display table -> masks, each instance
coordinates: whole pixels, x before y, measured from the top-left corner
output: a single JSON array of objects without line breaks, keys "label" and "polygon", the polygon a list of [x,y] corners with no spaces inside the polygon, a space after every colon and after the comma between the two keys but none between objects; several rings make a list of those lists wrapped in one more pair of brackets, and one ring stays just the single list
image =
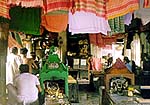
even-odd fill
[{"label": "display table", "polygon": [[112,94],[106,93],[107,102],[105,101],[106,104],[113,105],[150,105],[150,99],[144,99],[139,96],[135,96],[131,97],[127,96],[123,96],[116,94]]},{"label": "display table", "polygon": [[49,97],[45,97],[45,101],[44,105],[70,105],[70,103],[67,97],[62,98],[58,99],[54,99]]},{"label": "display table", "polygon": [[68,77],[68,83],[71,84],[76,84],[77,82],[70,74]]},{"label": "display table", "polygon": [[78,96],[78,91],[79,91],[78,87],[78,83],[76,79],[75,79],[70,75],[69,74],[68,79],[69,93],[69,101],[72,102],[78,102],[79,101]]},{"label": "display table", "polygon": [[71,75],[77,80],[78,84],[84,84],[82,85],[86,84],[84,85],[89,84],[90,84],[90,73],[88,72],[91,72],[87,69],[79,68],[77,69],[70,69],[69,72],[70,76]]}]

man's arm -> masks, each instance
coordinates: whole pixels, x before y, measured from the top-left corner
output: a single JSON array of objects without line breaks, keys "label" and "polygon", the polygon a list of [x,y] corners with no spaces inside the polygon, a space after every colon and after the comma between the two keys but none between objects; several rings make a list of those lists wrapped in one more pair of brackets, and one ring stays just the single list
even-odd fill
[{"label": "man's arm", "polygon": [[40,85],[36,85],[36,86],[38,89],[39,93],[42,92],[42,89]]},{"label": "man's arm", "polygon": [[31,60],[31,64],[32,68],[37,69],[38,69],[38,67],[35,63],[33,59],[29,59]]}]

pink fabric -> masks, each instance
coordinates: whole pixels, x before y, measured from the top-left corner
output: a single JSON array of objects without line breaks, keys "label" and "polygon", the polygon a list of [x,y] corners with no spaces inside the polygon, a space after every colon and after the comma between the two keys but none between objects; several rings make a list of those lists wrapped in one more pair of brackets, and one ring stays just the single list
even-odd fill
[{"label": "pink fabric", "polygon": [[100,58],[98,58],[92,57],[91,64],[92,70],[94,70],[98,71],[102,70],[102,67]]},{"label": "pink fabric", "polygon": [[104,19],[106,18],[99,17],[92,13],[88,12],[80,11],[81,12],[77,11],[73,14],[70,12],[69,13],[69,30],[72,34],[87,33],[104,33],[102,34],[107,35],[107,32],[112,30],[110,28],[110,27],[108,23],[108,20]]}]

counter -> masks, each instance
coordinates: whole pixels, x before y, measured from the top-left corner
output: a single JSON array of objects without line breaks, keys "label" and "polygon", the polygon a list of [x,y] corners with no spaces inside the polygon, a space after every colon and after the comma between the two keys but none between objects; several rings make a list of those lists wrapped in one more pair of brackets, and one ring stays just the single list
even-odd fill
[{"label": "counter", "polygon": [[108,99],[105,100],[105,104],[114,105],[150,105],[150,99],[143,99],[142,97],[138,96],[128,97],[130,96],[123,96],[116,94],[114,94],[106,93],[106,98]]}]

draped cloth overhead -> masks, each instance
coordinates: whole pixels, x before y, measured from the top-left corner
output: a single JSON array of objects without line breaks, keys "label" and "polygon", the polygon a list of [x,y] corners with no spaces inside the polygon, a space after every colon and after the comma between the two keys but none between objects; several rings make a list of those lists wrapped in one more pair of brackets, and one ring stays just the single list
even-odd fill
[{"label": "draped cloth overhead", "polygon": [[114,36],[106,36],[100,33],[96,33],[98,34],[89,34],[89,37],[90,43],[99,47],[105,47],[107,45],[111,45],[114,41],[115,43],[117,38],[114,34]]},{"label": "draped cloth overhead", "polygon": [[74,0],[44,0],[44,14],[54,11],[58,10],[62,10],[69,11],[69,10],[72,6],[72,1]]},{"label": "draped cloth overhead", "polygon": [[107,32],[112,30],[110,28],[110,27],[108,23],[108,19],[107,21],[104,17],[99,17],[97,16],[93,13],[81,11],[76,11],[73,15],[70,11],[69,14],[69,30],[72,34],[73,36],[73,34],[86,33],[101,33],[105,35],[107,35]]},{"label": "draped cloth overhead", "polygon": [[144,2],[143,7],[146,8],[150,8],[150,0],[144,0]]},{"label": "draped cloth overhead", "polygon": [[110,26],[112,31],[110,33],[111,35],[119,33],[124,33],[125,31],[124,20],[123,16],[119,16],[121,17],[118,17],[111,19],[108,20]]},{"label": "draped cloth overhead", "polygon": [[21,48],[22,47],[13,37],[9,35],[8,38],[8,47],[10,48],[16,46],[16,47]]},{"label": "draped cloth overhead", "polygon": [[0,16],[5,18],[9,18],[9,6],[7,4],[7,0],[0,0]]},{"label": "draped cloth overhead", "polygon": [[43,7],[43,0],[7,0],[9,5],[12,5],[24,7]]},{"label": "draped cloth overhead", "polygon": [[24,32],[26,34],[40,35],[40,30],[41,14],[41,9],[39,8],[22,8],[19,6],[15,7],[12,7],[10,10],[10,17],[11,19],[9,28],[11,28],[9,29],[15,31],[20,32]]},{"label": "draped cloth overhead", "polygon": [[122,16],[126,14],[134,11],[139,9],[139,0],[108,0],[106,3],[106,10],[107,18],[110,19],[120,16]]},{"label": "draped cloth overhead", "polygon": [[53,14],[49,15],[44,15],[42,16],[42,20],[41,24],[44,28],[45,26],[45,29],[49,30],[47,31],[56,32],[61,32],[66,30],[67,29],[68,19],[68,14]]},{"label": "draped cloth overhead", "polygon": [[73,5],[72,13],[73,11],[73,13],[77,11],[81,11],[90,12],[96,14],[98,16],[102,17],[106,17],[106,0],[74,0]]}]

